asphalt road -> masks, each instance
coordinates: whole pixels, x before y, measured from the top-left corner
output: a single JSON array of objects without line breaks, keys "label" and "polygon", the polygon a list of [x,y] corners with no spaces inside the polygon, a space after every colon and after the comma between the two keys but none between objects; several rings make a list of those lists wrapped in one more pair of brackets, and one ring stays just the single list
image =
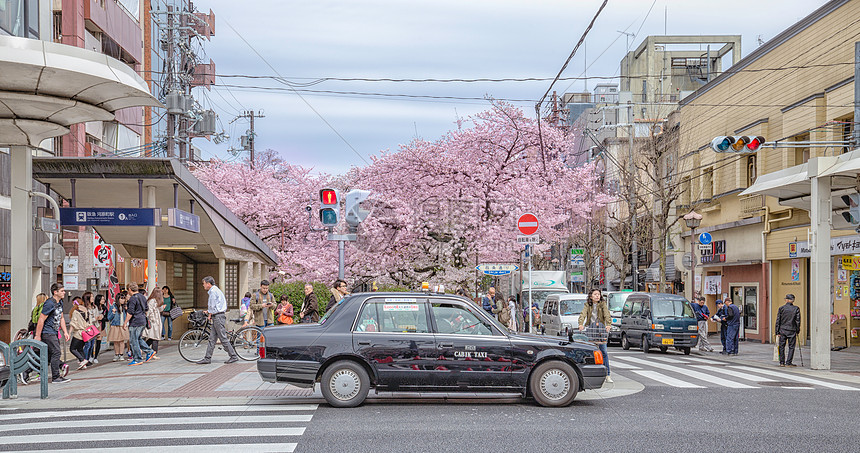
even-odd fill
[{"label": "asphalt road", "polygon": [[686,389],[648,387],[635,395],[601,400],[577,401],[568,408],[543,408],[529,401],[505,404],[450,403],[428,401],[407,403],[377,401],[352,409],[337,409],[321,405],[297,447],[297,452],[336,451],[366,451],[383,452],[406,451],[603,451],[621,452],[646,451],[798,452],[819,451],[847,452],[860,450],[860,437],[856,434],[860,421],[860,394],[829,389],[791,390],[765,388],[750,390],[720,389]]}]

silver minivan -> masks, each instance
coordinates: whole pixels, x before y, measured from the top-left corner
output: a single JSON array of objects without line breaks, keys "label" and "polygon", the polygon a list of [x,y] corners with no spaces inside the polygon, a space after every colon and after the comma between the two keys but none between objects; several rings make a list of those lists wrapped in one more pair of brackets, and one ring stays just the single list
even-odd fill
[{"label": "silver minivan", "polygon": [[575,294],[567,293],[565,294],[553,294],[548,296],[544,305],[541,315],[541,329],[543,334],[556,336],[565,335],[575,332],[578,328],[578,322],[579,316],[582,311],[587,298],[587,294]]}]

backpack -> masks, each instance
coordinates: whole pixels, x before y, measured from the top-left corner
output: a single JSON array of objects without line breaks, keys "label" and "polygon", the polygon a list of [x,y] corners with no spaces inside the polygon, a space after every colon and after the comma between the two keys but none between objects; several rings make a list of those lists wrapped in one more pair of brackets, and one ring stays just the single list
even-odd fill
[{"label": "backpack", "polygon": [[34,324],[38,324],[38,320],[43,308],[44,302],[42,304],[38,304],[38,305],[34,307],[31,313],[31,320]]}]

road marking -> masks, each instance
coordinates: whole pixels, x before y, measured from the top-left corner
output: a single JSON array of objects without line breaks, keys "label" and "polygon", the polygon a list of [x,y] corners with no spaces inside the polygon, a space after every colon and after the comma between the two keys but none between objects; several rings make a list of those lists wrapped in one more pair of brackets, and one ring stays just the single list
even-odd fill
[{"label": "road marking", "polygon": [[[123,440],[181,439],[202,439],[232,437],[260,437],[260,428],[243,428],[239,429],[227,428],[217,428],[215,429],[175,430],[135,431],[125,431],[119,430],[109,433]],[[94,440],[94,434],[89,432],[72,432],[57,434],[56,441],[64,443],[71,442],[88,442]],[[270,432],[266,437],[291,436],[302,436],[306,428],[278,427]],[[32,433],[28,435],[8,436],[3,437],[3,443],[7,445],[16,444],[31,444],[35,441]],[[149,447],[150,451],[157,450],[161,447]]]},{"label": "road marking", "polygon": [[655,371],[647,370],[633,370],[632,372],[636,373],[644,377],[669,385],[674,387],[687,388],[703,388],[705,387],[667,376]]},{"label": "road marking", "polygon": [[639,369],[639,367],[637,366],[613,360],[610,360],[610,367],[612,368],[629,369]]},{"label": "road marking", "polygon": [[626,358],[622,359],[642,365],[650,366],[672,372],[686,375],[698,380],[709,382],[722,386],[732,388],[757,388],[759,387],[752,386],[718,377],[692,370],[656,362],[651,362],[636,358]]},{"label": "road marking", "polygon": [[726,362],[719,361],[717,360],[709,359],[693,357],[688,357],[684,359],[687,361],[695,362],[704,363],[712,365],[724,365],[728,363]]},{"label": "road marking", "polygon": [[115,408],[93,409],[83,409],[63,411],[39,412],[21,412],[10,414],[0,414],[0,420],[17,419],[24,417],[48,418],[70,416],[85,416],[136,414],[142,413],[147,414],[155,412],[160,414],[179,413],[194,413],[197,417],[201,413],[236,412],[263,412],[286,411],[312,411],[317,409],[318,404],[293,404],[289,405],[269,405],[247,406],[186,406],[182,407],[176,406],[154,407]]},{"label": "road marking", "polygon": [[[276,414],[265,416],[245,416],[241,415],[229,416],[202,416],[170,418],[139,418],[105,419],[98,421],[98,426],[111,427],[145,426],[156,425],[187,425],[218,424],[249,423],[307,422],[311,421],[313,415]],[[42,422],[38,421],[26,421],[22,419],[20,423],[8,425],[0,425],[0,432],[24,429],[38,429],[43,430],[64,428],[69,426],[68,420]]]},{"label": "road marking", "polygon": [[719,367],[704,365],[692,364],[697,369],[708,371],[714,373],[720,373],[738,378],[755,382],[775,382],[775,380],[761,376],[757,376],[732,370],[724,367]]},{"label": "road marking", "polygon": [[687,364],[686,360],[682,360],[668,357],[652,357],[653,359],[664,362],[679,364]]},{"label": "road marking", "polygon": [[[162,452],[175,452],[210,453],[214,451],[222,451],[233,450],[238,451],[269,452],[284,452],[291,453],[295,451],[297,443],[243,443],[241,444],[217,444],[195,445],[159,446],[129,447],[99,447],[96,451],[103,452],[108,452],[151,453],[155,451]],[[28,450],[28,452],[54,452],[58,453],[69,452],[79,452],[84,449],[52,449],[48,450]]]},{"label": "road marking", "polygon": [[796,375],[793,374],[745,366],[733,366],[732,368],[742,369],[748,371],[795,381],[839,390],[860,391],[860,388],[851,387]]}]

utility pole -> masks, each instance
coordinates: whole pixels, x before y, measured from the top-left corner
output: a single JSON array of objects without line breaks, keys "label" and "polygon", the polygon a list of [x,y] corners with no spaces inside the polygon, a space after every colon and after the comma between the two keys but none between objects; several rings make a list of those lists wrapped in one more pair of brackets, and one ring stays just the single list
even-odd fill
[{"label": "utility pole", "polygon": [[[255,165],[255,149],[254,144],[255,140],[254,123],[255,115],[253,111],[249,111],[250,119],[250,134],[249,138],[250,158],[250,167],[253,169]],[[339,278],[343,278],[342,276]]]},{"label": "utility pole", "polygon": [[[629,148],[629,156],[630,160],[629,169],[629,175],[630,179],[629,188],[629,206],[631,217],[631,230],[632,278],[632,289],[638,292],[638,244],[636,236],[637,223],[636,214],[635,186],[636,176],[634,160],[634,143],[635,125],[633,119],[633,104],[628,104],[628,120],[630,123]],[[622,287],[624,282],[621,282]]]},{"label": "utility pole", "polygon": [[245,151],[249,152],[250,164],[250,168],[255,168],[255,118],[264,118],[262,111],[256,112],[252,110],[249,110],[231,120],[231,124],[239,119],[245,118],[249,119],[249,129],[246,134],[240,137],[240,143],[243,148],[237,149],[232,149],[228,150],[235,155],[236,153]]},{"label": "utility pole", "polygon": [[[168,5],[167,10],[167,56],[166,60],[168,64],[165,86],[169,87],[167,91],[170,93],[173,86],[174,67],[173,63],[174,59],[174,48],[173,44],[174,34],[174,26],[173,7]],[[168,112],[167,117],[167,129],[166,133],[167,143],[167,155],[170,159],[175,156],[175,135],[176,125],[175,114]]]}]

